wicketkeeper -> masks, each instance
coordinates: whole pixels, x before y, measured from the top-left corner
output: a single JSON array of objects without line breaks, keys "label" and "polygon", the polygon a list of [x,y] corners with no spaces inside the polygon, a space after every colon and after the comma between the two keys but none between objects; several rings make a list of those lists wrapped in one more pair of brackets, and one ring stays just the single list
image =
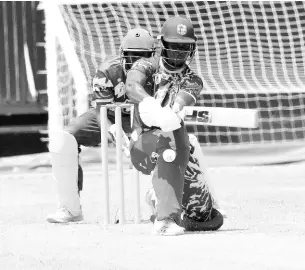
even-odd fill
[{"label": "wicketkeeper", "polygon": [[[100,127],[100,116],[97,108],[92,108],[82,115],[73,120],[63,131],[59,131],[54,134],[49,134],[54,138],[49,147],[52,159],[52,172],[57,184],[59,199],[57,212],[47,217],[47,221],[55,223],[59,223],[74,222],[83,220],[83,216],[81,207],[79,194],[83,187],[83,174],[81,166],[79,163],[79,154],[81,151],[81,146],[96,146],[100,144],[101,140],[101,128],[109,128],[107,127]],[[143,57],[151,57],[155,50],[154,40],[148,32],[140,27],[129,31],[123,39],[120,50],[120,56],[104,62],[97,71],[93,80],[93,89],[94,99],[104,100],[105,104],[110,103],[116,103],[129,102],[125,90],[126,73],[135,61]],[[122,127],[125,133],[130,133],[130,111],[122,110]],[[108,115],[109,125],[115,123],[114,115],[114,111],[108,110]]]},{"label": "wicketkeeper", "polygon": [[[188,136],[183,121],[178,115],[184,106],[194,106],[203,86],[201,78],[191,70],[188,66],[192,60],[196,49],[196,38],[193,27],[190,21],[181,17],[173,17],[166,21],[162,27],[161,33],[158,38],[161,46],[161,56],[156,55],[148,59],[143,58],[137,61],[127,73],[126,88],[126,93],[131,100],[135,104],[133,130],[131,137],[131,145],[130,152],[133,165],[144,174],[153,174],[152,185],[155,196],[148,196],[148,200],[155,210],[154,233],[161,235],[176,235],[183,234],[185,229],[190,230],[216,230],[223,225],[223,217],[214,207],[213,199],[207,184],[204,180],[203,169],[199,168],[202,159],[200,147],[195,136]],[[190,159],[190,148],[192,153]]]}]

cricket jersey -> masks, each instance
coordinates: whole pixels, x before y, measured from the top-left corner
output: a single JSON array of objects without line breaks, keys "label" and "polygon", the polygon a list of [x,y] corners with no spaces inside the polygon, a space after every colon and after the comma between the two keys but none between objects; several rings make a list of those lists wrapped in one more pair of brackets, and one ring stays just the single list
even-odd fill
[{"label": "cricket jersey", "polygon": [[[168,85],[174,80],[179,86],[179,91],[176,97],[182,98],[186,96],[191,97],[192,101],[191,105],[195,104],[200,94],[203,87],[202,79],[197,75],[186,65],[182,68],[173,72],[165,69],[162,63],[162,59],[158,55],[150,58],[142,58],[139,60],[132,66],[131,70],[136,70],[141,72],[146,75],[147,80],[144,87],[147,93],[151,96],[155,96],[157,98],[164,93],[160,93]],[[136,106],[135,111],[133,128],[138,129],[148,128],[141,120],[139,115],[138,106]],[[162,101],[161,105],[163,106],[166,105],[166,96]]]},{"label": "cricket jersey", "polygon": [[[110,59],[101,64],[99,68],[96,72],[92,82],[93,94],[93,106],[96,99],[97,100],[104,100],[105,104],[112,103],[123,103],[128,102],[128,98],[126,94],[125,86],[126,78],[126,74],[124,70],[119,57],[114,58]],[[130,109],[126,108],[121,110],[123,114],[130,114]],[[110,114],[114,114],[114,109],[110,109]]]}]

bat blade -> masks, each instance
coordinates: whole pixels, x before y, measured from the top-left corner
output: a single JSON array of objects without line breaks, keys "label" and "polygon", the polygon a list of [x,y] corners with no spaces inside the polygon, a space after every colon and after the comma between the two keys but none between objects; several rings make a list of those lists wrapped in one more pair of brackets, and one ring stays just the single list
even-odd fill
[{"label": "bat blade", "polygon": [[185,106],[181,113],[182,118],[186,125],[199,125],[222,126],[243,128],[257,128],[259,124],[259,114],[258,110],[252,109],[226,108],[214,107]]}]

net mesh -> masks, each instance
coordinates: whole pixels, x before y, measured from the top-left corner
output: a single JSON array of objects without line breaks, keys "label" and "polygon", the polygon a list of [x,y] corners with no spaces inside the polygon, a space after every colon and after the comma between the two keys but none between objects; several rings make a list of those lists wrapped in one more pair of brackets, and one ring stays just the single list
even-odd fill
[{"label": "net mesh", "polygon": [[[209,145],[216,145],[248,143],[265,143],[296,140],[305,140],[305,74],[304,69],[305,63],[305,3],[300,1],[273,2],[195,1],[190,2],[170,1],[168,2],[142,2],[91,4],[61,5],[60,9],[67,27],[88,82],[88,94],[91,94],[89,86],[96,69],[106,56],[117,54],[122,39],[129,29],[136,27],[143,27],[152,33],[155,38],[158,34],[165,20],[172,16],[178,15],[187,17],[192,21],[198,40],[198,49],[191,66],[203,79],[204,89],[198,102],[198,106],[260,109],[260,119],[259,128],[254,129],[202,126],[189,126],[189,131],[194,133],[198,138],[200,142]],[[66,124],[73,115],[73,109],[73,80],[68,74],[68,66],[63,64],[64,57],[60,57],[61,69],[60,84],[64,86],[60,90],[64,109]],[[72,96],[66,97],[67,93]]]},{"label": "net mesh", "polygon": [[70,120],[74,118],[78,115],[76,108],[76,90],[74,81],[73,77],[70,72],[69,66],[61,46],[57,39],[56,41],[57,69],[57,78],[59,78],[57,82],[58,92],[58,99],[60,100],[61,108],[61,112],[63,116],[63,125],[65,126],[69,124]]}]

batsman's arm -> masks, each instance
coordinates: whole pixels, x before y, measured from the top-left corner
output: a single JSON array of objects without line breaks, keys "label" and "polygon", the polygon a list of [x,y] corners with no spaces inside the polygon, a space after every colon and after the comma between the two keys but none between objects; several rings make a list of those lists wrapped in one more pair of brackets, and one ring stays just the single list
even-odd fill
[{"label": "batsman's arm", "polygon": [[[143,72],[137,69],[131,69],[127,74],[126,84],[126,93],[130,100],[135,103],[140,105],[138,107],[140,117],[142,121],[145,125],[149,127],[156,126],[160,127],[163,131],[167,132],[178,129],[181,125],[180,124],[180,118],[171,110],[167,111],[166,108],[162,108],[160,102],[146,92],[144,88],[147,78],[146,72],[150,72],[149,65]],[[138,65],[137,68],[141,68],[146,67],[143,65]]]},{"label": "batsman's arm", "polygon": [[173,108],[174,112],[178,112],[182,110],[185,106],[191,106],[195,105],[196,101],[196,99],[191,95],[187,92],[183,91],[180,91],[177,95],[175,101],[173,105]]},{"label": "batsman's arm", "polygon": [[126,82],[125,87],[127,96],[128,96],[132,103],[139,103],[145,99],[143,98],[150,97],[150,96],[145,90],[143,86],[145,85],[147,78],[145,74],[140,71],[136,70],[130,70],[127,74]]},{"label": "batsman's arm", "polygon": [[177,112],[181,111],[184,107],[185,106],[194,106],[203,88],[203,84],[201,78],[195,74],[191,74],[193,75],[187,78],[186,78],[181,86],[181,88],[176,97],[173,107],[174,111]]}]

